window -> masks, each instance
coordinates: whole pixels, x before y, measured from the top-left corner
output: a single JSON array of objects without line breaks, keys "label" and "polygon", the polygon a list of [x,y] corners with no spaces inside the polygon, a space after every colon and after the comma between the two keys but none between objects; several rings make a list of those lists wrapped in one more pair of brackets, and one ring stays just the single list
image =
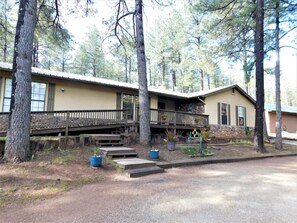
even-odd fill
[{"label": "window", "polygon": [[[31,111],[44,111],[45,105],[46,85],[45,83],[32,82],[31,87],[32,85],[31,98]],[[5,88],[3,106],[3,112],[8,112],[10,108],[11,95],[12,87],[12,80],[10,79],[6,79],[5,84]]]},{"label": "window", "polygon": [[236,106],[237,121],[237,125],[240,126],[245,126],[246,124],[246,108],[241,106]]},{"label": "window", "polygon": [[42,83],[32,82],[32,86],[31,101],[31,111],[44,111],[45,103],[46,83]]},{"label": "window", "polygon": [[222,103],[221,114],[221,118],[222,122],[220,123],[223,125],[227,125],[228,123],[228,108],[227,104]]},{"label": "window", "polygon": [[218,103],[218,124],[223,125],[230,125],[230,105],[228,104],[222,103]]}]

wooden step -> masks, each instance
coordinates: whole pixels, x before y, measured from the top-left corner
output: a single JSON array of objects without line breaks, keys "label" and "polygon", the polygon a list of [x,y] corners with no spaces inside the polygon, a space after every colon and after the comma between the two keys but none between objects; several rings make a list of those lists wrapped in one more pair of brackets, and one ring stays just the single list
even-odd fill
[{"label": "wooden step", "polygon": [[156,166],[155,162],[143,159],[135,158],[127,158],[123,159],[115,159],[114,162],[116,162],[119,167],[125,170],[132,169],[142,168]]},{"label": "wooden step", "polygon": [[121,142],[95,142],[95,145],[98,146],[113,146],[111,147],[119,146],[123,146],[123,143]]},{"label": "wooden step", "polygon": [[119,153],[123,154],[124,153],[136,153],[134,149],[125,147],[120,147],[114,146],[116,147],[102,147],[101,149],[106,156],[108,156],[110,154],[114,154]]},{"label": "wooden step", "polygon": [[89,134],[85,136],[87,136],[93,138],[91,139],[102,140],[121,140],[121,135],[117,134]]},{"label": "wooden step", "polygon": [[134,157],[138,157],[138,153],[134,152],[126,152],[120,153],[118,152],[114,153],[110,152],[106,154],[107,157],[112,158],[119,158]]},{"label": "wooden step", "polygon": [[157,166],[150,166],[152,167],[147,167],[134,169],[126,170],[126,173],[129,177],[133,178],[149,175],[151,174],[162,173],[164,172],[164,169]]}]

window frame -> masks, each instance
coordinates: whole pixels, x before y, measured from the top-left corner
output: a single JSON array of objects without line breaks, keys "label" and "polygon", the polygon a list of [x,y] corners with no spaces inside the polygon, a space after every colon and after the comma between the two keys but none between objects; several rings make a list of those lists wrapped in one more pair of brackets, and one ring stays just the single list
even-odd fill
[{"label": "window frame", "polygon": [[[47,83],[45,82],[40,82],[32,81],[31,84],[31,100],[30,107],[31,111],[45,111],[46,103],[47,85]],[[11,94],[12,83],[12,79],[10,78],[5,78],[4,86],[3,103],[2,108],[2,112],[9,112],[10,108]],[[33,89],[33,84],[39,84],[37,85],[44,84],[44,91],[43,100],[41,99],[32,99],[35,97],[32,97],[34,93],[32,89]],[[33,103],[31,102],[43,102],[42,110],[40,110],[38,109],[42,107],[39,107],[39,105],[37,110],[33,109],[32,108]],[[4,108],[8,107],[6,106],[5,105],[5,101],[9,100],[9,105],[8,110]],[[9,86],[10,88],[10,93],[8,96],[6,93]],[[7,82],[8,81],[10,81],[11,82],[10,87]]]},{"label": "window frame", "polygon": [[[236,125],[239,126],[246,126],[247,124],[246,111],[246,107],[242,106],[236,106]],[[242,115],[244,116],[240,116],[240,109],[242,109],[243,114]],[[240,118],[244,119],[243,120],[243,123],[241,124]]]},{"label": "window frame", "polygon": [[[231,124],[231,117],[230,110],[231,112],[230,105],[231,104],[219,102],[218,105],[218,124],[221,125],[230,126]],[[227,120],[226,118],[226,124],[223,124],[223,119],[222,114],[223,105],[225,106],[226,104],[226,114],[227,118],[226,116]]]}]

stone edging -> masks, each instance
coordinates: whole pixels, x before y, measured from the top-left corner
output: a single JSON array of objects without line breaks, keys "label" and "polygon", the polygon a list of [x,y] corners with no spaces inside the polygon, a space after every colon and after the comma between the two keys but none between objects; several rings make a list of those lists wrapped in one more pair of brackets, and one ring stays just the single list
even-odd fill
[{"label": "stone edging", "polygon": [[253,157],[233,158],[222,158],[218,159],[200,160],[184,160],[169,162],[156,162],[156,165],[160,167],[165,169],[177,167],[188,166],[200,165],[211,164],[224,163],[237,162],[255,160],[270,158],[285,157],[293,156],[297,156],[297,153],[293,153],[291,154],[282,154],[268,155]]}]

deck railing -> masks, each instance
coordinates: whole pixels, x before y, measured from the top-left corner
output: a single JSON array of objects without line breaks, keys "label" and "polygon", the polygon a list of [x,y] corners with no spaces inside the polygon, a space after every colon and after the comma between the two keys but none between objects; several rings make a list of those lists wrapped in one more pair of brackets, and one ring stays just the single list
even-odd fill
[{"label": "deck railing", "polygon": [[150,109],[150,120],[152,124],[168,125],[181,126],[186,126],[201,127],[208,126],[209,122],[208,121],[208,115],[191,113],[186,112],[174,111],[158,109]]},{"label": "deck railing", "polygon": [[[67,136],[70,128],[105,126],[116,124],[120,124],[124,125],[127,124],[128,111],[124,110],[73,110],[69,111],[53,111],[35,112],[31,112],[31,131],[50,130],[55,130],[64,132]],[[150,109],[150,121],[152,125],[161,125],[186,126],[201,127],[208,126],[208,115],[188,113],[176,111],[163,110],[155,109]],[[0,133],[4,134],[7,130],[8,124],[8,119],[9,113],[0,113]],[[139,121],[139,116],[138,114],[135,121]]]},{"label": "deck railing", "polygon": [[[76,127],[86,127],[103,125],[120,124],[124,124],[127,122],[125,110],[73,110],[69,111],[53,111],[35,112],[31,112],[31,131],[38,130],[57,129],[61,129],[65,130],[65,134],[68,135],[69,128]],[[7,132],[8,122],[8,117],[9,113],[0,113],[0,132]]]}]

